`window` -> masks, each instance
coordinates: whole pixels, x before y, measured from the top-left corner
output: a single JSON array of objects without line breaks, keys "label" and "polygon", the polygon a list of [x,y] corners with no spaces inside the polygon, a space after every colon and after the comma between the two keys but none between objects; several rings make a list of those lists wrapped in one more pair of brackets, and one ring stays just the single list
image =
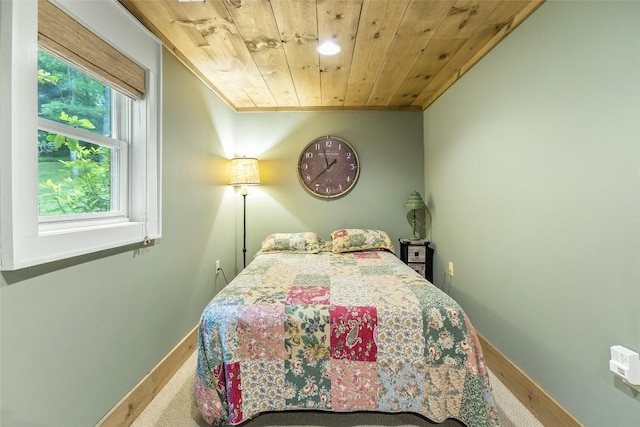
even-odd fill
[{"label": "window", "polygon": [[128,142],[132,138],[127,131],[130,127],[130,111],[133,105],[133,100],[43,50],[38,50],[38,179],[39,183],[38,207],[41,224],[83,218],[115,216],[123,216],[127,210],[126,187],[119,189],[119,183],[127,183]]},{"label": "window", "polygon": [[139,24],[115,1],[98,2],[50,1],[42,0],[38,2],[6,1],[0,2],[0,53],[2,58],[0,76],[0,265],[3,270],[11,270],[160,237],[160,106],[161,44]]}]

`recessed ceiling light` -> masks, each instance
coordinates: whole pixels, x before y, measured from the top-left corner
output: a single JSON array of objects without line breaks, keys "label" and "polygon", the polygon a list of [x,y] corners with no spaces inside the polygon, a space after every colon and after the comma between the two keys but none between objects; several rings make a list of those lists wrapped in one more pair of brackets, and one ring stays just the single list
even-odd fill
[{"label": "recessed ceiling light", "polygon": [[322,43],[318,46],[317,50],[319,54],[330,56],[330,55],[334,55],[340,52],[341,50],[341,46],[335,42],[330,40]]}]

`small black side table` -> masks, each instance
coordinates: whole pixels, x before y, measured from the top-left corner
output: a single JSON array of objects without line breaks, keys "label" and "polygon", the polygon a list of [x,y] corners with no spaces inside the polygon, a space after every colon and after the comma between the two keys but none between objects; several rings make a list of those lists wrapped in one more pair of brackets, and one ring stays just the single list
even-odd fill
[{"label": "small black side table", "polygon": [[400,245],[400,259],[429,281],[433,283],[433,259],[434,249],[429,246],[430,241],[424,240],[412,240],[404,238],[399,239]]}]

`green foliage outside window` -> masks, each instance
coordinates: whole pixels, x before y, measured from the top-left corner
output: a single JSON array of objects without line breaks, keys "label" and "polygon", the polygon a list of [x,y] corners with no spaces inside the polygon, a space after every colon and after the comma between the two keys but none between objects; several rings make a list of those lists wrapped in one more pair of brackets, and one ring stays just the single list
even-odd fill
[{"label": "green foliage outside window", "polygon": [[[39,131],[38,136],[39,183],[40,189],[38,193],[39,211],[40,216],[85,213],[106,212],[111,209],[111,149],[75,139],[65,135]],[[98,134],[108,136],[111,132],[110,96],[111,89],[43,51],[38,51],[38,98],[39,116],[76,128],[82,128]]]}]

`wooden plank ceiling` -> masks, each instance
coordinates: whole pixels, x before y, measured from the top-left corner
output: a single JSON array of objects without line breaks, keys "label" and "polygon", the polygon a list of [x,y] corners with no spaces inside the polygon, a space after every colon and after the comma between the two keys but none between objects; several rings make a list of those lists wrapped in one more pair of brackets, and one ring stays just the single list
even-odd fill
[{"label": "wooden plank ceiling", "polygon": [[[485,0],[213,0],[182,2],[175,0],[119,0],[123,5],[149,29],[188,67],[236,111],[320,110],[343,109],[424,110],[471,67],[534,11],[545,0],[505,1]],[[334,56],[321,56],[316,51],[318,44],[331,38],[342,46],[341,52]]]}]

